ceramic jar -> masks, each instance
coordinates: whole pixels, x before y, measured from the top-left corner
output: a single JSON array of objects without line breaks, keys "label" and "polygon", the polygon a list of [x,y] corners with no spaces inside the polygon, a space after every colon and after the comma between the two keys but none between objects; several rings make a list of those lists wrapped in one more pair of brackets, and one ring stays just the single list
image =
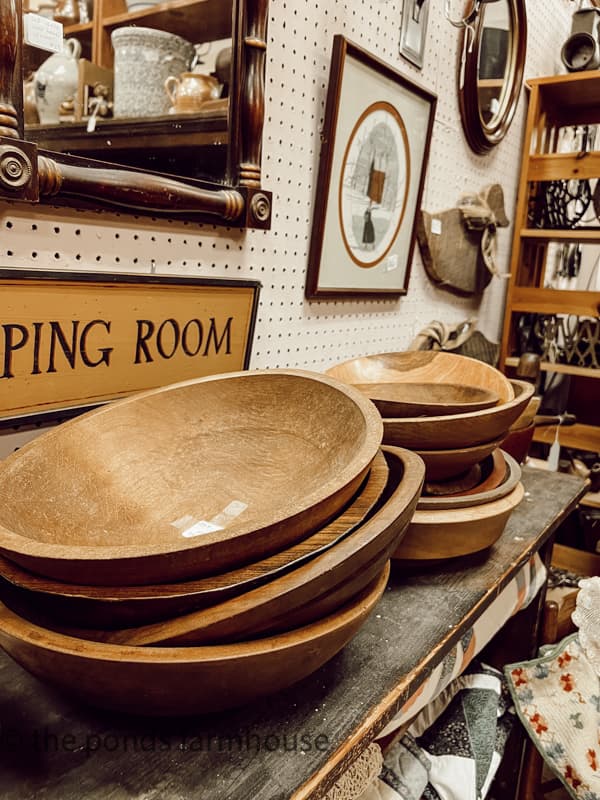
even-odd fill
[{"label": "ceramic jar", "polygon": [[219,98],[221,86],[216,78],[205,74],[190,72],[184,72],[179,77],[169,76],[165,82],[165,89],[172,105],[171,112],[176,113],[192,113],[197,112],[206,100]]},{"label": "ceramic jar", "polygon": [[171,102],[164,89],[165,82],[169,76],[187,72],[194,54],[194,48],[191,43],[179,36],[163,31],[139,27],[128,27],[114,30],[111,37],[114,50],[114,107],[113,112],[115,117],[147,117],[160,116],[168,114]]},{"label": "ceramic jar", "polygon": [[59,110],[62,103],[75,97],[78,86],[78,61],[81,54],[81,45],[77,39],[65,39],[62,52],[54,54],[44,61],[37,71],[34,78],[36,105],[41,124],[59,124]]}]

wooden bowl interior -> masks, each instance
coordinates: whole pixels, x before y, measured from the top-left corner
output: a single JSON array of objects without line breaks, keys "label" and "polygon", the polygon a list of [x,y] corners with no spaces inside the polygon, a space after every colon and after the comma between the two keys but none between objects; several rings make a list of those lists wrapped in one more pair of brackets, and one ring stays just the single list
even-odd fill
[{"label": "wooden bowl interior", "polygon": [[473,411],[491,407],[498,403],[499,397],[495,392],[479,387],[446,383],[390,383],[374,383],[354,384],[355,387],[369,397],[384,417],[443,415]]},{"label": "wooden bowl interior", "polygon": [[0,524],[10,531],[39,542],[81,547],[169,544],[194,541],[194,525],[225,540],[239,532],[253,530],[290,515],[323,497],[356,465],[362,470],[370,462],[364,458],[364,445],[371,435],[369,414],[352,397],[331,384],[302,375],[272,371],[185,383],[136,396],[78,418],[32,441],[0,464]]},{"label": "wooden bowl interior", "polygon": [[[476,488],[469,491],[445,496],[428,496],[422,495],[417,506],[418,510],[435,510],[469,508],[493,502],[509,495],[515,488],[521,477],[521,469],[519,465],[508,453],[504,453],[501,458],[494,459],[490,456],[487,460],[487,475]],[[498,478],[500,470],[494,469],[494,460],[501,466],[502,478]]]},{"label": "wooden bowl interior", "polygon": [[295,545],[249,565],[216,575],[191,581],[143,586],[93,586],[65,583],[33,574],[7,559],[0,557],[0,599],[19,613],[31,619],[42,611],[51,619],[66,625],[108,629],[152,623],[212,605],[249,591],[325,552],[356,529],[374,507],[386,488],[389,471],[384,455],[380,451],[374,460],[366,480],[353,500],[339,515],[318,531]]},{"label": "wooden bowl interior", "polygon": [[387,482],[384,495],[363,524],[338,541],[335,545],[302,566],[285,573],[250,591],[207,608],[156,623],[119,630],[71,629],[47,613],[46,608],[34,608],[15,605],[8,600],[7,605],[33,621],[67,634],[96,641],[139,646],[158,645],[192,645],[241,640],[256,632],[270,631],[273,624],[280,628],[283,620],[298,613],[315,618],[332,609],[332,601],[336,595],[340,604],[361,588],[379,572],[398,544],[412,516],[420,492],[424,469],[415,455],[404,451],[394,451],[393,456],[402,466],[394,470],[394,477]]},{"label": "wooden bowl interior", "polygon": [[23,619],[0,603],[0,644],[11,657],[35,676],[90,704],[123,712],[147,715],[174,716],[213,712],[238,706],[282,689],[309,675],[340,651],[358,631],[381,597],[389,577],[389,563],[379,577],[343,608],[319,621],[291,632],[243,643],[208,647],[138,648],[84,641],[47,630]]},{"label": "wooden bowl interior", "polygon": [[384,443],[418,450],[433,449],[455,449],[468,447],[503,438],[513,422],[522,412],[533,393],[533,386],[525,382],[513,380],[515,398],[511,401],[478,411],[444,416],[440,416],[384,419]]},{"label": "wooden bowl interior", "polygon": [[513,389],[508,379],[498,370],[483,362],[467,357],[441,351],[407,351],[402,352],[379,354],[361,357],[336,365],[327,370],[327,374],[349,384],[380,383],[443,383],[478,387],[495,393],[501,402],[508,402],[514,398]]}]

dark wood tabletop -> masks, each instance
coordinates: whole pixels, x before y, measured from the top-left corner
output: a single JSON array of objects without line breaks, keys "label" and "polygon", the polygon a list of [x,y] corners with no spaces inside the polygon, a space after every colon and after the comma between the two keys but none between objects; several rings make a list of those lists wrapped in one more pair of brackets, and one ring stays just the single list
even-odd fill
[{"label": "dark wood tabletop", "polygon": [[132,718],[81,706],[39,682],[0,652],[0,797],[4,800],[198,800],[281,800],[320,797],[342,771],[379,732],[535,551],[541,548],[584,491],[584,482],[571,476],[524,469],[525,498],[513,514],[501,539],[487,554],[406,575],[394,573],[379,606],[354,640],[335,658],[316,673],[287,690],[243,709],[208,716],[169,720]]}]

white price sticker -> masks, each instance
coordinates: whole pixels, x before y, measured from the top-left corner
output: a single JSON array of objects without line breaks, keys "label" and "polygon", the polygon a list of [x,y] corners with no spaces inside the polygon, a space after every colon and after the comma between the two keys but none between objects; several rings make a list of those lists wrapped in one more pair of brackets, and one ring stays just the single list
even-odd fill
[{"label": "white price sticker", "polygon": [[437,235],[441,235],[442,231],[442,221],[438,218],[431,218],[431,233]]},{"label": "white price sticker", "polygon": [[24,14],[24,40],[26,44],[51,52],[58,53],[62,52],[63,48],[63,25],[56,21],[33,13]]}]

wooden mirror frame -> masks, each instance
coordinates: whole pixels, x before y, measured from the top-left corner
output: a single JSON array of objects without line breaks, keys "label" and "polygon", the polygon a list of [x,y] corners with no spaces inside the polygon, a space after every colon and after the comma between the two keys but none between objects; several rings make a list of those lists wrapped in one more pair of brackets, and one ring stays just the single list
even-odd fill
[{"label": "wooden mirror frame", "polygon": [[42,150],[24,139],[22,53],[23,32],[21,0],[0,0],[0,198],[83,207],[129,210],[133,213],[160,214],[239,227],[269,228],[271,217],[271,194],[261,188],[261,156],[264,115],[264,97],[268,0],[233,0],[232,75],[228,119],[229,136],[226,180],[225,184],[159,175],[95,160]]},{"label": "wooden mirror frame", "polygon": [[[508,70],[509,82],[500,112],[493,120],[491,125],[486,125],[481,118],[478,93],[478,62],[486,5],[482,5],[473,26],[474,32],[471,53],[466,45],[465,38],[470,36],[468,28],[463,28],[459,52],[464,55],[464,66],[458,68],[459,93],[459,105],[462,124],[469,145],[473,151],[479,154],[487,153],[503,139],[507,132],[513,119],[518,103],[522,83],[526,52],[527,30],[525,0],[507,0],[511,17],[511,28],[510,49],[508,55],[510,61]],[[463,74],[463,84],[459,84]]]}]

